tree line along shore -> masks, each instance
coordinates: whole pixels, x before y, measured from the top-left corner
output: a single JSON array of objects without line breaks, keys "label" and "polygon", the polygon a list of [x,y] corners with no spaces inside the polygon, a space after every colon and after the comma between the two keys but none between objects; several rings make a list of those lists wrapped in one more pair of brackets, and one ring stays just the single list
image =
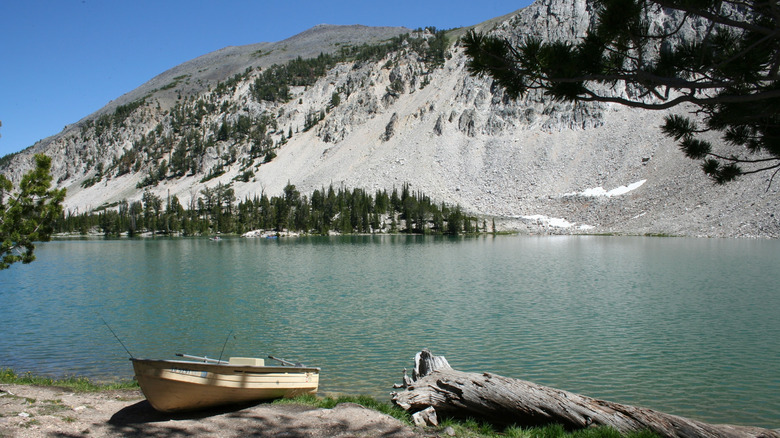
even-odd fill
[{"label": "tree line along shore", "polygon": [[413,192],[406,183],[400,189],[378,190],[373,194],[359,188],[330,187],[314,190],[310,195],[302,195],[291,183],[285,187],[282,195],[269,197],[265,194],[237,201],[231,185],[219,185],[201,190],[199,196],[191,198],[187,209],[175,195],[164,199],[147,190],[140,201],[124,201],[81,214],[63,213],[53,224],[54,233],[93,235],[96,231],[108,237],[128,236],[132,238],[141,234],[197,236],[219,234],[242,234],[255,230],[269,230],[317,235],[342,234],[396,233],[454,235],[495,232],[495,223],[465,213],[460,206],[433,202],[430,197],[420,192]]}]

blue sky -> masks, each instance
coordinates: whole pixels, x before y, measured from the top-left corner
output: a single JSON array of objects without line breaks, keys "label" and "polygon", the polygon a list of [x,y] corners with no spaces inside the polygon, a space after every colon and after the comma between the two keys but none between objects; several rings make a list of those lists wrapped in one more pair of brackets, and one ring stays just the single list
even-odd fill
[{"label": "blue sky", "polygon": [[360,24],[372,26],[404,26],[410,28],[433,26],[442,29],[472,25],[517,10],[530,4],[530,0],[508,1],[441,0],[415,1],[402,0],[371,2],[354,0],[337,2],[303,0],[271,1],[230,0],[226,1],[104,0],[4,0],[0,9],[0,144],[0,156],[21,150],[46,137],[60,132],[64,127],[101,108],[111,100],[139,86],[159,73],[193,58],[227,46],[282,40],[319,24]]}]

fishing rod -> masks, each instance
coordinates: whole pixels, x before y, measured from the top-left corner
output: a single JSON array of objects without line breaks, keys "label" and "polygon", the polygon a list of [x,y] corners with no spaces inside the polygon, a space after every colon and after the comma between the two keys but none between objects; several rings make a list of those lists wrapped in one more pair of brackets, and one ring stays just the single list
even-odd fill
[{"label": "fishing rod", "polygon": [[132,360],[134,357],[132,353],[131,353],[122,341],[117,335],[111,327],[105,320],[102,316],[99,315],[102,321],[111,332],[113,335],[122,346],[127,353],[130,357]]},{"label": "fishing rod", "polygon": [[[223,355],[226,345],[230,338],[233,332],[233,330],[231,330],[227,336],[222,348],[222,350],[219,357],[218,362],[222,362],[221,359]],[[235,339],[235,335],[233,338]]]}]

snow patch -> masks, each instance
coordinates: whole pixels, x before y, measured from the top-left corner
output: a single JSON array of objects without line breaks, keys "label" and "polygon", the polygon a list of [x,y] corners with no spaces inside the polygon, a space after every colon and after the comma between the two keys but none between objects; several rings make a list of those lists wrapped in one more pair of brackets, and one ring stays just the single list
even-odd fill
[{"label": "snow patch", "polygon": [[596,197],[606,196],[607,197],[617,196],[625,194],[638,188],[644,184],[647,180],[642,180],[625,186],[621,186],[609,191],[606,190],[602,187],[591,188],[581,192],[577,192],[567,193],[563,195],[564,197],[571,196]]},{"label": "snow patch", "polygon": [[553,218],[542,215],[531,215],[529,216],[522,216],[522,218],[528,220],[536,222],[543,225],[561,228],[569,228],[575,225],[562,218]]},{"label": "snow patch", "polygon": [[521,218],[530,221],[532,221],[539,225],[560,228],[571,228],[576,226],[576,229],[583,230],[590,230],[596,228],[590,225],[584,224],[577,225],[576,223],[572,223],[562,218],[552,218],[547,216],[541,215],[531,215],[529,216],[521,216]]}]

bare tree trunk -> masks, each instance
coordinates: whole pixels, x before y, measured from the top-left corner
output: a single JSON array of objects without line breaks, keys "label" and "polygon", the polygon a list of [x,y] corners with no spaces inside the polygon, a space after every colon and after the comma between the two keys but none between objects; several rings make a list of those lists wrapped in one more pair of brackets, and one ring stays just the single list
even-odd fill
[{"label": "bare tree trunk", "polygon": [[577,429],[595,426],[609,426],[623,433],[642,430],[650,430],[662,436],[683,438],[720,437],[747,438],[751,437],[780,438],[780,431],[755,427],[724,425],[713,425],[648,409],[604,401],[524,381],[486,373],[468,373],[452,369],[443,357],[433,356],[426,348],[415,356],[415,370],[411,380],[405,377],[405,391],[394,393],[392,399],[395,404],[413,413],[432,407],[441,415],[482,418],[498,424],[528,426],[536,426],[559,423],[568,429]]}]

